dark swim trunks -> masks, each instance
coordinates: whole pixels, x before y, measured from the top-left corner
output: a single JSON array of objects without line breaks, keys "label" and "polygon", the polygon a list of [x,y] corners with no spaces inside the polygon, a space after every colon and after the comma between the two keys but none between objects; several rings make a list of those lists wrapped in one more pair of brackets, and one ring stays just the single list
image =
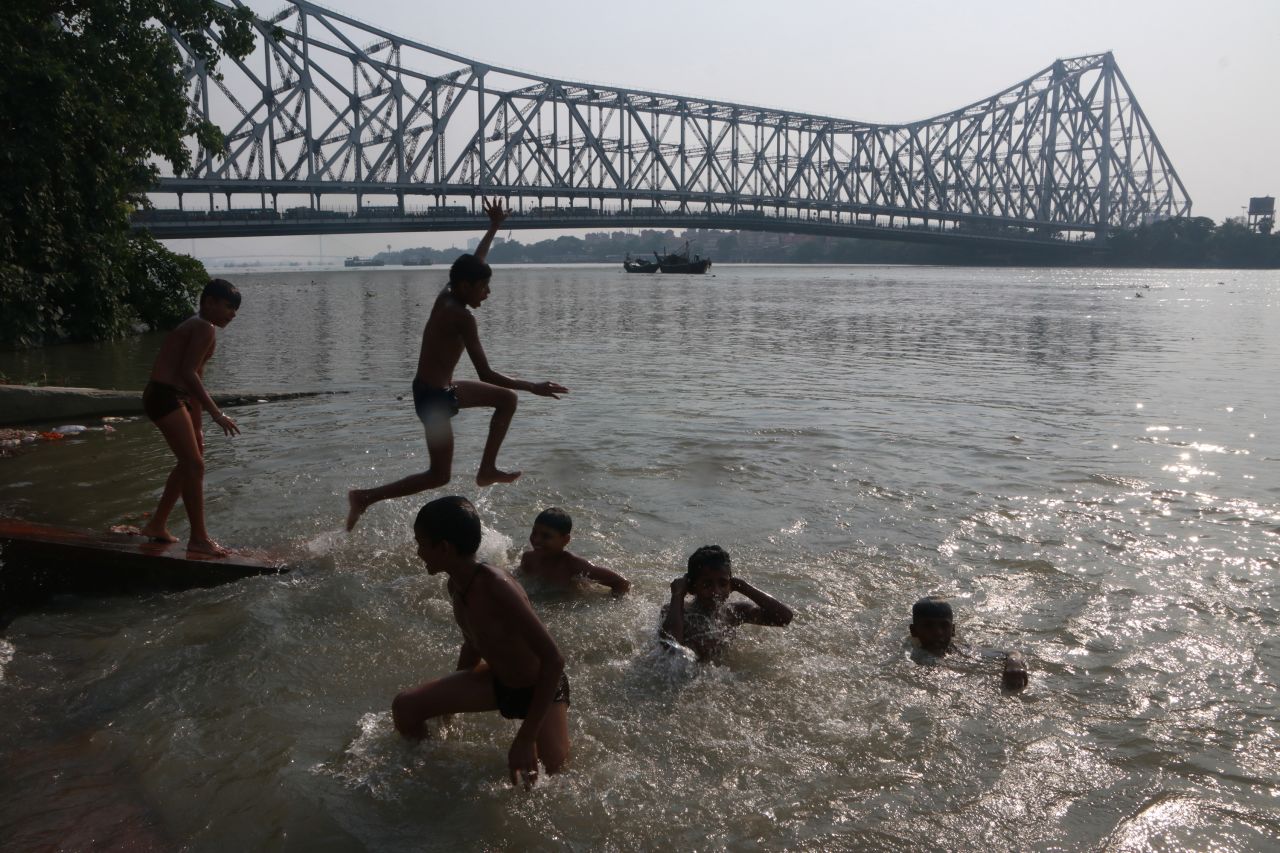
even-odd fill
[{"label": "dark swim trunks", "polygon": [[178,387],[154,380],[150,380],[144,389],[142,396],[143,409],[148,418],[154,422],[159,420],[183,406],[190,407],[190,398],[186,391]]},{"label": "dark swim trunks", "polygon": [[430,387],[416,378],[412,384],[412,389],[415,410],[420,420],[426,423],[429,419],[443,415],[451,418],[457,414],[460,408],[455,386],[450,385],[442,389]]},{"label": "dark swim trunks", "polygon": [[[534,691],[534,687],[511,688],[504,685],[495,677],[493,677],[494,692],[499,712],[506,719],[524,719],[527,715]],[[553,702],[563,702],[566,706],[570,705],[570,689],[567,675],[562,674]]]}]

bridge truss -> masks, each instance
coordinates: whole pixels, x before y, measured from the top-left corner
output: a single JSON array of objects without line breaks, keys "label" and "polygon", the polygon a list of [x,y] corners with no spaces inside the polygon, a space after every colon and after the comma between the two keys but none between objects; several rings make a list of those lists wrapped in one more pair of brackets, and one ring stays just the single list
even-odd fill
[{"label": "bridge truss", "polygon": [[[210,73],[180,42],[193,109],[224,129],[225,150],[195,150],[190,174],[162,178],[156,193],[192,194],[240,198],[249,193],[259,201],[247,233],[306,233],[327,196],[355,197],[354,223],[371,209],[375,219],[404,220],[404,231],[469,219],[479,195],[507,195],[535,228],[612,213],[658,222],[671,218],[766,230],[794,230],[796,220],[819,224],[835,233],[885,227],[1049,238],[1062,232],[1104,233],[1159,218],[1188,215],[1191,200],[1111,53],[1063,59],[1001,92],[952,112],[904,125],[879,124],[549,78],[483,64],[393,34],[304,0],[290,0],[281,12],[257,23],[258,47],[242,61],[222,60],[222,79]],[[334,224],[324,230],[366,230]]]}]

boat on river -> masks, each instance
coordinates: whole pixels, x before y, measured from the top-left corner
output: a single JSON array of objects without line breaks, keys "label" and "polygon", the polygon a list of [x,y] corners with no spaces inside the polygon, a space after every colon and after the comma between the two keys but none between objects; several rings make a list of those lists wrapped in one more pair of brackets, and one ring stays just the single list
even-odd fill
[{"label": "boat on river", "polygon": [[623,264],[625,272],[632,273],[642,273],[651,274],[657,272],[659,268],[658,260],[650,261],[640,258],[632,259],[629,252]]},{"label": "boat on river", "polygon": [[705,274],[712,264],[710,258],[704,259],[696,255],[690,256],[689,245],[687,241],[681,251],[667,254],[658,258],[658,267],[663,274]]},{"label": "boat on river", "polygon": [[354,256],[344,259],[344,267],[380,267],[386,265],[383,260],[375,258],[363,258],[359,256]]},{"label": "boat on river", "polygon": [[640,258],[632,259],[629,253],[624,261],[624,270],[629,273],[648,273],[661,272],[665,274],[705,274],[713,262],[696,255],[690,256],[689,245],[687,241],[681,251],[659,255],[654,251],[654,262]]}]

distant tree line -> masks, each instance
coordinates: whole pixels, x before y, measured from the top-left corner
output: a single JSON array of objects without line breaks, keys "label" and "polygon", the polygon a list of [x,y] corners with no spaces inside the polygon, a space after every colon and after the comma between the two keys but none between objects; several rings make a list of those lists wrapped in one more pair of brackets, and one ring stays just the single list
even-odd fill
[{"label": "distant tree line", "polygon": [[[567,236],[527,243],[516,240],[498,240],[488,257],[494,263],[536,263],[621,262],[626,256],[647,257],[690,244],[690,251],[717,262],[846,264],[861,263],[983,265],[1058,265],[1152,267],[1280,268],[1280,234],[1260,233],[1233,219],[1218,225],[1206,217],[1167,220],[1109,235],[1109,252],[1066,254],[1060,249],[996,249],[848,238],[764,235],[733,231],[693,230],[680,233],[645,229],[638,232],[591,233],[582,238]],[[379,253],[378,257],[389,263],[420,260],[448,264],[464,250],[419,248]]]},{"label": "distant tree line", "polygon": [[0,347],[22,347],[63,340],[102,339],[128,334],[140,326],[165,328],[188,316],[207,275],[199,261],[169,251],[148,235],[129,230],[129,212],[142,204],[157,175],[156,160],[166,160],[179,175],[191,159],[182,137],[192,134],[216,151],[222,146],[218,129],[192,113],[185,95],[180,56],[165,28],[172,27],[210,67],[216,64],[221,50],[203,34],[206,26],[217,26],[225,50],[242,57],[252,48],[251,14],[245,9],[229,9],[211,0],[13,0],[0,5],[0,178]]},{"label": "distant tree line", "polygon": [[[720,263],[843,263],[964,264],[997,262],[1001,256],[942,246],[845,238],[829,238],[700,229],[681,232],[644,229],[637,232],[590,233],[584,237],[564,236],[528,243],[513,239],[497,240],[488,255],[493,263],[620,263],[628,256],[652,259],[653,255],[683,249],[687,240],[690,252]],[[464,250],[459,248],[439,250],[422,247],[378,253],[377,257],[388,263],[431,261],[436,264],[449,264]]]},{"label": "distant tree line", "polygon": [[1111,263],[1120,266],[1161,267],[1238,268],[1280,269],[1280,234],[1258,232],[1238,220],[1228,220],[1218,225],[1205,216],[1161,221],[1132,230],[1119,232],[1111,236]]}]

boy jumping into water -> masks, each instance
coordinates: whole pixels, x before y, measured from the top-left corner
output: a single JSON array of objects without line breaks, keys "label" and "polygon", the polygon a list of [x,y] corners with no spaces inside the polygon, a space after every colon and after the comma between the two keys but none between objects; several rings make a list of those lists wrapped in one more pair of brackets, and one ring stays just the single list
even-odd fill
[{"label": "boy jumping into water", "polygon": [[473,505],[463,497],[451,496],[433,500],[420,510],[413,527],[419,555],[431,575],[445,572],[454,615],[463,636],[456,672],[397,694],[391,706],[395,729],[406,737],[422,739],[427,719],[455,713],[498,710],[504,718],[523,720],[508,753],[511,784],[531,785],[537,780],[539,759],[549,774],[558,772],[568,758],[570,746],[567,722],[570,697],[563,659],[553,638],[538,618],[520,585],[507,573],[475,560],[481,537],[481,524]]},{"label": "boy jumping into water", "polygon": [[[689,558],[686,573],[671,582],[671,602],[662,609],[661,638],[692,650],[700,661],[712,660],[722,649],[738,625],[745,624],[784,627],[791,622],[793,615],[789,608],[732,573],[730,555],[723,549],[715,545],[699,547]],[[737,592],[746,597],[750,602],[726,603],[731,592]],[[685,597],[693,595],[692,603],[685,605]]]},{"label": "boy jumping into water", "polygon": [[178,541],[167,529],[167,520],[178,499],[182,499],[190,524],[188,550],[223,557],[229,552],[211,538],[205,526],[203,497],[204,443],[201,422],[202,409],[229,436],[239,434],[238,425],[220,411],[202,383],[203,369],[216,348],[216,328],[225,328],[235,317],[241,302],[240,292],[225,279],[212,279],[205,287],[200,298],[198,313],[184,321],[166,336],[162,343],[142,398],[145,413],[158,427],[178,461],[168,477],[159,504],[153,516],[140,532],[155,541],[172,543]]},{"label": "boy jumping into water", "polygon": [[[502,471],[496,467],[496,458],[518,404],[517,390],[554,398],[569,391],[564,386],[549,381],[534,383],[506,376],[490,368],[480,340],[473,312],[489,297],[492,271],[485,260],[495,234],[509,213],[496,198],[492,203],[482,199],[490,224],[474,255],[464,254],[451,265],[449,283],[436,299],[424,329],[417,372],[412,387],[415,410],[424,427],[429,456],[429,470],[371,489],[351,489],[348,494],[349,509],[345,529],[352,530],[365,510],[378,501],[416,494],[450,482],[454,442],[450,420],[461,408],[488,407],[494,410],[476,479],[477,486],[514,482],[522,473]],[[453,381],[453,372],[465,348],[481,381]]]},{"label": "boy jumping into water", "polygon": [[584,578],[610,588],[615,596],[621,596],[631,589],[631,583],[623,576],[609,569],[595,565],[566,550],[571,539],[572,521],[567,512],[557,507],[552,507],[542,511],[535,519],[529,540],[532,550],[524,553],[520,559],[519,573],[562,587],[570,586],[577,578]]}]

